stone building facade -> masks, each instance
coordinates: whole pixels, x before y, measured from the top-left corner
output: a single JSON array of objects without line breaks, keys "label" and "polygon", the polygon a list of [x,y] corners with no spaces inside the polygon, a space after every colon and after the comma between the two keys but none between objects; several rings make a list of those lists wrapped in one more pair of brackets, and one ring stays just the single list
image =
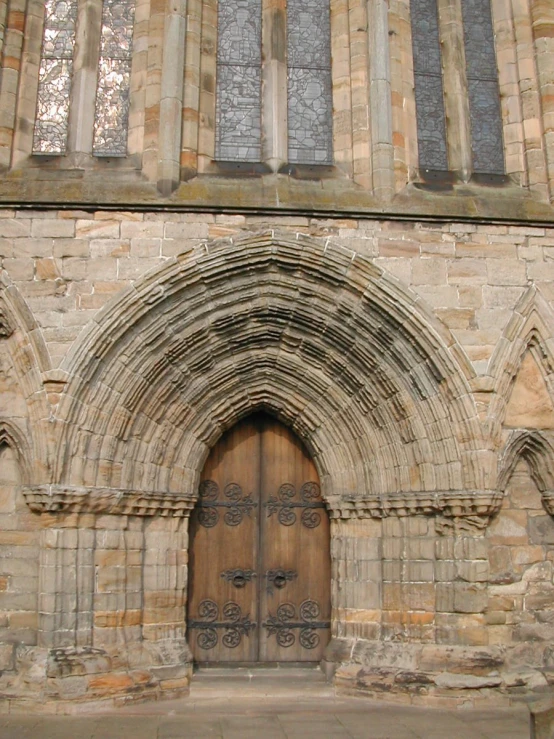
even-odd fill
[{"label": "stone building facade", "polygon": [[[262,0],[258,153],[221,160],[225,125],[217,0],[138,0],[133,7],[133,45],[128,57],[128,117],[122,121],[126,151],[99,155],[98,106],[104,22],[100,0],[77,2],[63,147],[41,151],[40,100],[48,102],[44,0],[0,0],[0,280],[0,692],[9,705],[53,705],[187,694],[193,670],[187,632],[188,526],[205,461],[222,434],[251,413],[265,411],[289,427],[305,446],[317,469],[331,522],[331,635],[323,665],[339,688],[421,705],[506,704],[530,692],[553,690],[554,662],[554,9],[548,0],[490,0],[493,52],[496,61],[502,170],[478,166],[478,109],[471,108],[474,90],[469,43],[471,29],[461,0],[332,0],[323,4],[329,18],[330,65],[316,72],[329,77],[331,161],[292,156],[291,65],[286,62],[287,11],[286,0]],[[416,12],[436,19],[444,129],[438,139],[425,137],[426,51],[418,62]],[[447,166],[429,167],[439,141]]]}]

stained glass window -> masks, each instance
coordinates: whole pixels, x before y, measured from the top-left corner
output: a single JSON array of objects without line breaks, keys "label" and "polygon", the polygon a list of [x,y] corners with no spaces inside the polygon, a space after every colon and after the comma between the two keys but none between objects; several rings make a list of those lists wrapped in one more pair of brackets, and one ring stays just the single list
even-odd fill
[{"label": "stained glass window", "polygon": [[329,0],[287,0],[287,55],[288,77],[288,162],[310,164],[331,164],[333,160],[332,143],[332,108]]},{"label": "stained glass window", "polygon": [[101,42],[95,110],[93,153],[97,156],[127,156],[127,134],[129,109],[130,81],[135,4],[134,0],[103,0]]},{"label": "stained glass window", "polygon": [[42,50],[39,69],[39,78],[36,115],[33,140],[33,154],[62,154],[66,151],[68,130],[70,93],[73,65],[77,11],[77,0],[46,0]]},{"label": "stained glass window", "polygon": [[436,0],[410,0],[415,86],[416,113],[419,157],[419,165],[421,169],[444,171],[448,170],[443,87],[437,4]]},{"label": "stained glass window", "polygon": [[217,93],[216,100],[216,159],[223,161],[250,161],[257,162],[261,160],[261,33],[262,15],[261,0],[225,0],[218,3]]},{"label": "stained glass window", "polygon": [[478,173],[501,174],[505,173],[503,149],[502,124],[493,28],[492,22],[490,0],[463,0],[462,9],[471,130],[471,135],[473,162],[473,170]]}]

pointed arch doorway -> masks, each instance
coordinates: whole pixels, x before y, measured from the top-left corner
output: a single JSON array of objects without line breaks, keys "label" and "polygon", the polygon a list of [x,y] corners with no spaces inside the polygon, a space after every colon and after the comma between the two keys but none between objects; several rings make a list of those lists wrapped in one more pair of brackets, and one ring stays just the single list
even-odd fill
[{"label": "pointed arch doorway", "polygon": [[321,660],[330,636],[330,547],[329,520],[321,494],[316,469],[304,446],[288,428],[269,415],[257,413],[242,420],[223,436],[211,452],[202,473],[198,502],[191,518],[190,571],[188,607],[189,642],[196,662],[203,663],[223,663],[314,662]]}]

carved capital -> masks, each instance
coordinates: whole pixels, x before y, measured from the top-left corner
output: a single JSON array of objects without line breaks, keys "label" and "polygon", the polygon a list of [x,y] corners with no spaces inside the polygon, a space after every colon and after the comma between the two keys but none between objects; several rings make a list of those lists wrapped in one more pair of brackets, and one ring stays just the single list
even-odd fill
[{"label": "carved capital", "polygon": [[[454,491],[410,492],[386,493],[368,496],[346,495],[328,498],[328,505],[331,519],[344,519],[383,518],[391,516],[403,517],[418,515],[439,515],[443,521],[463,519],[474,523],[469,524],[473,531],[477,521],[482,521],[485,528],[490,517],[500,508],[503,493],[496,491]],[[455,528],[460,526],[452,524]]]},{"label": "carved capital", "polygon": [[188,516],[195,503],[195,496],[183,493],[175,493],[121,490],[105,488],[95,488],[55,485],[23,486],[23,493],[28,506],[35,513],[85,513],[142,516],[184,517]]}]

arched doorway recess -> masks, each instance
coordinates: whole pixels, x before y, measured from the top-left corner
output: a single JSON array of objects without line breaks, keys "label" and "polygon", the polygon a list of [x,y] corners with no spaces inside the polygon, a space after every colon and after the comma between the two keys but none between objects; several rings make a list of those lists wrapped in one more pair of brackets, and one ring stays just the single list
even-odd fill
[{"label": "arched doorway recess", "polygon": [[311,662],[320,660],[329,639],[330,619],[330,583],[329,520],[322,498],[316,469],[304,446],[288,428],[269,415],[256,413],[242,420],[226,433],[211,451],[203,471],[198,502],[191,520],[191,568],[188,619],[190,645],[196,662]]}]

